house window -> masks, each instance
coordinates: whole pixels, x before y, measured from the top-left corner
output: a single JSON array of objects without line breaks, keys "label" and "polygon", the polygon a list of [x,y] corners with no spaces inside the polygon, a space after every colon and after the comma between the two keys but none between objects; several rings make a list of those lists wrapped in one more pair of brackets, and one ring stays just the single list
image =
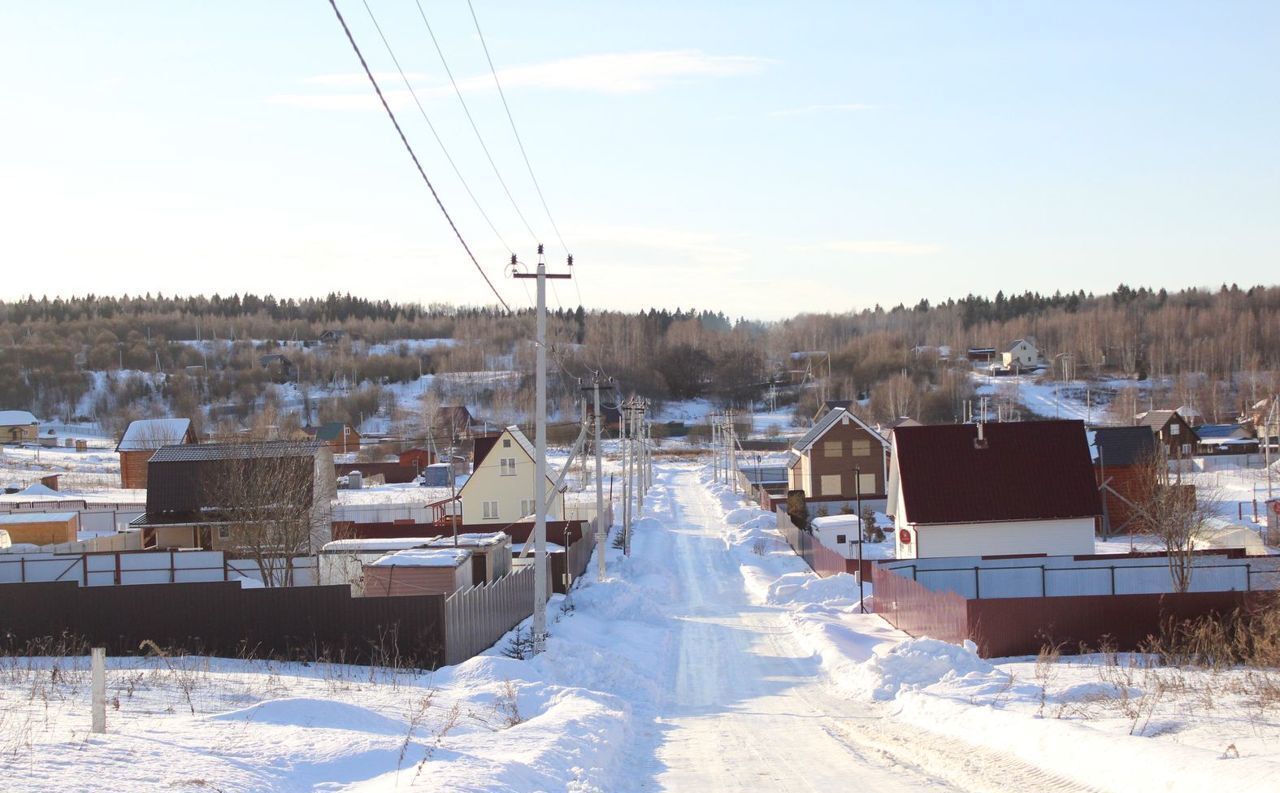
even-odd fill
[{"label": "house window", "polygon": [[218,538],[221,540],[226,540],[230,539],[230,527],[226,526],[218,526]]},{"label": "house window", "polygon": [[504,439],[503,442],[503,447],[506,448],[510,448],[511,444],[511,440],[509,439]]},{"label": "house window", "polygon": [[829,441],[823,443],[824,453],[824,457],[841,457],[843,452],[842,446],[844,445],[839,441]]},{"label": "house window", "polygon": [[1191,454],[1191,444],[1183,444],[1181,447],[1181,452],[1183,456],[1187,456]]},{"label": "house window", "polygon": [[860,474],[859,479],[859,493],[864,496],[875,493],[877,489],[876,484],[876,478],[875,474]]},{"label": "house window", "polygon": [[820,481],[820,496],[841,495],[841,476],[837,474],[822,475]]},{"label": "house window", "polygon": [[863,457],[871,455],[871,441],[868,439],[857,439],[852,441],[852,452],[853,456],[861,456]]},{"label": "house window", "polygon": [[516,476],[516,462],[515,458],[500,458],[500,474],[503,476]]},{"label": "house window", "polygon": [[495,501],[483,501],[483,516],[485,520],[495,520],[499,518],[498,501],[494,500]]},{"label": "house window", "polygon": [[836,544],[842,544],[846,543],[846,535],[842,534],[838,534],[836,537]]},{"label": "house window", "polygon": [[535,499],[522,499],[520,509],[522,517],[534,514],[536,509],[535,503]]},{"label": "house window", "polygon": [[1170,425],[1170,435],[1175,436],[1180,435],[1180,426],[1175,423]]}]

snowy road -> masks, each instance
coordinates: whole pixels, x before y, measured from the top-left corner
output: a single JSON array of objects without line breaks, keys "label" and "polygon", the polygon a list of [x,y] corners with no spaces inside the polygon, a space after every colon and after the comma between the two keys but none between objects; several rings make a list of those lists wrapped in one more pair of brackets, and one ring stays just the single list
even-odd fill
[{"label": "snowy road", "polygon": [[747,596],[739,566],[721,537],[723,510],[693,472],[686,469],[664,471],[655,490],[658,511],[670,513],[663,528],[645,538],[647,542],[666,544],[676,570],[677,589],[668,609],[677,627],[663,678],[668,695],[658,708],[659,742],[656,752],[657,770],[642,788],[682,791],[737,790],[826,790],[850,788],[880,791],[937,790],[1077,790],[1031,768],[957,742],[903,728],[872,705],[841,696],[823,675],[817,658],[803,649],[790,629],[784,608],[754,605]]}]

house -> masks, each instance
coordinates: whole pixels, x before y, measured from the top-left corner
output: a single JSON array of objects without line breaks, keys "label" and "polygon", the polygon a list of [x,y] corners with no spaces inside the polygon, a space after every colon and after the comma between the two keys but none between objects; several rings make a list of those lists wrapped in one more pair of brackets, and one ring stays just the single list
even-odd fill
[{"label": "house", "polygon": [[227,551],[232,557],[254,553],[302,555],[312,553],[332,539],[332,502],[336,495],[332,454],[329,445],[314,441],[271,441],[167,446],[156,451],[148,461],[146,512],[129,524],[143,533],[143,548],[198,548]]},{"label": "house", "polygon": [[2,410],[0,414],[0,443],[19,443],[34,442],[38,439],[39,427],[38,421],[32,413],[22,410]]},{"label": "house", "polygon": [[966,354],[967,359],[972,362],[991,363],[995,360],[997,350],[993,347],[968,347]]},{"label": "house", "polygon": [[291,381],[294,377],[295,369],[294,365],[285,355],[277,353],[270,353],[259,356],[259,365],[270,372],[274,380],[278,382]]},{"label": "house", "polygon": [[1258,439],[1249,424],[1203,424],[1195,428],[1197,438],[1196,453],[1203,455],[1251,454],[1260,452],[1261,447]]},{"label": "house", "polygon": [[828,411],[792,448],[788,469],[788,485],[791,491],[802,491],[807,502],[827,502],[827,508],[836,510],[861,498],[863,504],[883,509],[886,493],[886,455],[889,441],[843,406]]},{"label": "house", "polygon": [[1001,362],[1005,368],[1024,370],[1033,368],[1040,363],[1040,352],[1031,340],[1024,338],[1014,341],[1001,355]]},{"label": "house", "polygon": [[315,430],[315,440],[328,444],[334,453],[340,453],[359,452],[361,441],[360,433],[354,428],[344,422],[327,422]]},{"label": "house", "polygon": [[408,549],[389,553],[363,567],[364,595],[368,597],[382,597],[438,594],[447,595],[472,585],[473,566],[469,563],[471,551],[465,548],[433,547]]},{"label": "house", "polygon": [[472,427],[475,422],[467,407],[462,405],[439,406],[433,415],[432,422],[432,434],[446,443],[455,443],[472,437]]},{"label": "house", "polygon": [[536,494],[540,492],[551,498],[546,520],[564,520],[564,488],[556,489],[549,469],[544,485],[539,489],[535,484],[535,448],[517,426],[509,426],[501,432],[475,438],[475,469],[458,495],[462,508],[462,521],[466,524],[506,524],[531,520],[536,510]]},{"label": "house", "polygon": [[75,542],[79,531],[79,513],[72,511],[64,512],[40,512],[0,514],[0,531],[7,532],[8,538],[12,544],[27,543],[37,545],[48,545]]},{"label": "house", "polygon": [[327,329],[320,334],[319,341],[324,344],[331,345],[338,344],[348,335],[346,331],[341,329]]},{"label": "house", "polygon": [[179,418],[175,419],[148,419],[134,421],[130,423],[116,448],[120,458],[121,487],[127,489],[145,489],[147,485],[147,463],[155,451],[165,446],[197,444],[197,441],[190,419]]},{"label": "house", "polygon": [[900,427],[894,431],[887,511],[894,521],[897,558],[1031,554],[1089,554],[1094,552],[1095,523],[1102,510],[1082,421],[1037,421],[1028,422]]},{"label": "house", "polygon": [[831,411],[838,408],[848,410],[852,408],[853,400],[825,400],[819,407],[813,418],[815,424]]},{"label": "house", "polygon": [[416,447],[401,452],[398,456],[399,464],[404,467],[410,467],[415,469],[415,472],[419,473],[435,463],[435,454],[429,450]]},{"label": "house", "polygon": [[1159,444],[1163,446],[1169,459],[1184,459],[1194,456],[1198,439],[1192,426],[1175,410],[1151,410],[1138,416],[1137,425],[1149,428]]},{"label": "house", "polygon": [[1136,506],[1154,486],[1155,436],[1144,426],[1099,428],[1092,433],[1091,447],[1097,482],[1102,497],[1104,534],[1108,535],[1134,528],[1130,524],[1136,516]]}]

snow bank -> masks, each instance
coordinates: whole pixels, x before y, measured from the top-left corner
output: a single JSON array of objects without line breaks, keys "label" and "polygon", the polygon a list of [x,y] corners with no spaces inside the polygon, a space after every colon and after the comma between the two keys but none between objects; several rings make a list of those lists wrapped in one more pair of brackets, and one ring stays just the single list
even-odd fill
[{"label": "snow bank", "polygon": [[877,700],[891,700],[904,690],[916,689],[956,677],[976,675],[981,676],[997,675],[995,667],[978,657],[975,646],[967,641],[964,647],[928,638],[906,640],[882,653],[875,655],[862,665],[863,681],[870,696]]}]

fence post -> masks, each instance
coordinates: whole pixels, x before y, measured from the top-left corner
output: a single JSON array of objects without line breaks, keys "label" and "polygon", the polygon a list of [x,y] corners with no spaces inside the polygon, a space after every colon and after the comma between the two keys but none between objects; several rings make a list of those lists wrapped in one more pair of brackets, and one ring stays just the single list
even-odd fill
[{"label": "fence post", "polygon": [[91,649],[91,663],[92,673],[91,687],[92,691],[91,718],[91,732],[96,733],[105,733],[105,648],[97,647]]},{"label": "fence post", "polygon": [[975,599],[981,599],[980,588],[980,576],[979,574],[980,568],[977,566],[974,567],[975,581]]},{"label": "fence post", "polygon": [[1047,574],[1044,565],[1041,565],[1040,568],[1041,572],[1042,586],[1042,597],[1047,597]]},{"label": "fence post", "polygon": [[1111,586],[1111,593],[1113,597],[1116,593],[1116,589],[1115,576],[1116,569],[1114,565],[1110,566]]}]

